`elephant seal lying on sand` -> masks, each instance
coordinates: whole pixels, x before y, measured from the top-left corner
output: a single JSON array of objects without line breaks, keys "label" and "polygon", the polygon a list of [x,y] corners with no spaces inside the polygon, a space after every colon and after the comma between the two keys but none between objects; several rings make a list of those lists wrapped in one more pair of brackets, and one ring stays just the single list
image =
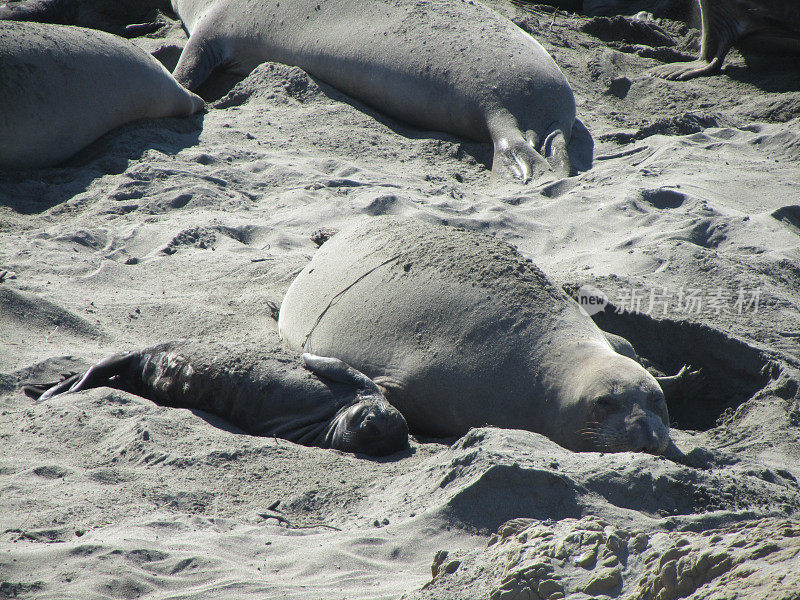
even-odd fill
[{"label": "elephant seal lying on sand", "polygon": [[110,130],[136,119],[191,115],[204,108],[203,100],[179,85],[168,71],[153,57],[125,40],[106,33],[76,27],[0,21],[0,168],[18,169],[48,167],[62,162]]},{"label": "elephant seal lying on sand", "polygon": [[664,452],[670,443],[668,414],[663,392],[655,378],[636,361],[615,352],[605,335],[571,298],[551,283],[538,268],[509,245],[494,238],[448,227],[392,218],[375,218],[343,230],[324,243],[288,289],[279,313],[279,333],[291,349],[335,356],[363,372],[384,389],[387,398],[405,417],[412,432],[438,436],[462,435],[471,427],[489,425],[536,431],[573,450]]},{"label": "elephant seal lying on sand", "polygon": [[164,23],[159,20],[159,10],[164,8],[163,0],[21,0],[10,0],[0,4],[0,20],[32,21],[77,26],[100,30],[124,37],[133,37],[143,35],[159,29]]},{"label": "elephant seal lying on sand", "polygon": [[[191,36],[173,73],[179,82],[194,90],[218,67],[245,75],[265,60],[297,66],[326,83],[391,116],[421,128],[447,132],[479,141],[492,141],[494,148],[493,171],[516,177],[525,182],[555,168],[562,175],[591,167],[592,141],[583,124],[577,120],[574,95],[563,73],[540,44],[510,21],[474,0],[206,0],[172,0],[172,7]],[[39,0],[27,11],[20,5],[5,18],[33,18],[50,3]],[[79,0],[49,0],[69,5]]]},{"label": "elephant seal lying on sand", "polygon": [[387,403],[375,383],[339,360],[306,354],[302,356],[306,366],[314,375],[300,367],[296,358],[281,350],[232,353],[228,349],[206,343],[178,341],[162,344],[135,352],[113,355],[92,366],[86,373],[70,377],[56,384],[30,385],[24,388],[28,395],[44,400],[59,394],[106,386],[125,390],[168,406],[203,410],[221,417],[251,434],[280,437],[301,444],[377,456],[388,455],[408,446],[408,428],[401,414]]},{"label": "elephant seal lying on sand", "polygon": [[785,54],[800,54],[800,3],[796,0],[699,0],[701,11],[702,38],[700,60],[691,62],[663,65],[652,70],[653,74],[670,80],[686,80],[719,72],[730,48],[736,44],[761,52],[769,52]]}]

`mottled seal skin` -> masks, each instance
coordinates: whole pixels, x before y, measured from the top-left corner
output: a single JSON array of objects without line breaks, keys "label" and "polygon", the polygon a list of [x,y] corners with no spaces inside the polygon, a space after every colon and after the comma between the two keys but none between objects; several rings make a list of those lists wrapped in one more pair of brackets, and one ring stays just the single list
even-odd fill
[{"label": "mottled seal skin", "polygon": [[605,335],[571,298],[551,283],[539,269],[510,246],[492,237],[447,227],[391,218],[376,218],[341,231],[324,244],[290,286],[279,313],[279,333],[291,349],[334,356],[360,370],[385,389],[387,399],[403,413],[412,432],[437,436],[463,435],[470,427],[489,425],[538,432],[573,450],[664,452],[669,444],[669,419],[663,392],[655,378],[635,360],[615,352]]},{"label": "mottled seal skin", "polygon": [[[525,182],[550,172],[565,175],[591,167],[593,142],[585,126],[577,119],[573,93],[561,70],[537,41],[499,14],[472,0],[205,0],[172,0],[172,7],[191,36],[174,71],[175,78],[189,89],[196,89],[218,67],[244,75],[266,60],[297,66],[326,83],[388,115],[423,129],[443,131],[479,141],[491,141],[494,146],[493,171]],[[60,0],[65,3],[91,0]]]},{"label": "mottled seal skin", "polygon": [[218,345],[181,340],[162,344],[134,352],[112,355],[93,366],[85,373],[72,376],[56,384],[25,386],[26,393],[43,400],[65,393],[106,386],[125,390],[168,406],[203,410],[221,417],[253,435],[280,437],[301,444],[377,456],[389,455],[408,446],[408,427],[401,414],[387,402],[375,383],[339,360],[306,354],[302,357],[307,369],[302,368],[298,359],[281,350],[236,352]]},{"label": "mottled seal skin", "polygon": [[203,100],[182,87],[156,59],[124,39],[102,32],[77,27],[0,21],[0,168],[13,169],[49,167],[62,162],[110,130],[136,119],[191,115],[204,108]]},{"label": "mottled seal skin", "polygon": [[721,70],[725,57],[733,45],[739,45],[746,49],[750,48],[756,51],[784,54],[800,54],[800,3],[795,0],[699,0],[702,26],[701,54],[699,60],[686,63],[677,63],[660,66],[652,70],[653,75],[672,80],[685,80],[717,73]]}]

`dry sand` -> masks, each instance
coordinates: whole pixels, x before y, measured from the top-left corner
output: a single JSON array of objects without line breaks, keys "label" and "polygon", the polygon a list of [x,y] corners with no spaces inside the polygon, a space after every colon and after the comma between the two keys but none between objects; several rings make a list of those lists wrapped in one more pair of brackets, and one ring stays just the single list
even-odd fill
[{"label": "dry sand", "polygon": [[[527,186],[491,180],[489,146],[410,128],[380,115],[293,68],[266,63],[240,82],[220,75],[201,91],[212,103],[207,114],[192,118],[135,123],[111,133],[61,168],[0,175],[0,274],[0,354],[0,597],[60,598],[464,598],[655,597],[798,598],[798,539],[800,275],[800,68],[790,59],[732,56],[725,74],[680,84],[647,77],[656,57],[691,52],[698,33],[674,21],[651,26],[516,8],[498,1],[496,7],[533,32],[563,68],[575,90],[579,113],[596,139],[594,168],[577,177]],[[706,373],[701,391],[671,407],[675,441],[686,456],[678,462],[645,454],[572,454],[537,434],[488,428],[473,431],[460,440],[416,440],[404,455],[378,461],[239,433],[209,415],[162,407],[122,392],[98,389],[34,404],[17,389],[22,381],[54,379],[111,353],[179,337],[210,338],[243,347],[279,343],[270,310],[314,251],[313,231],[383,214],[458,224],[508,239],[563,286],[595,285],[612,303],[596,318],[601,325],[627,336],[653,367],[670,373],[688,362]],[[175,22],[137,43],[169,63],[186,40]],[[638,298],[645,314],[617,313]],[[489,538],[506,520],[532,517],[500,529],[500,538]]]}]

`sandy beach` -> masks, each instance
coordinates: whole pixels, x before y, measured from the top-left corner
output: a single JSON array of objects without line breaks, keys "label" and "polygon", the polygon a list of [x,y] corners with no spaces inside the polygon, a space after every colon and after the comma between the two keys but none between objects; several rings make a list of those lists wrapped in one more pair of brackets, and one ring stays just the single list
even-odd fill
[{"label": "sandy beach", "polygon": [[[796,59],[732,53],[722,74],[679,83],[651,77],[648,70],[677,55],[696,56],[699,32],[683,22],[585,16],[493,0],[489,4],[537,38],[566,74],[595,145],[593,168],[572,178],[546,178],[524,185],[491,176],[492,145],[409,128],[292,67],[266,62],[245,78],[217,74],[199,90],[209,110],[194,117],[135,122],[111,132],[59,168],[0,172],[0,598],[166,598],[421,599],[797,598],[800,581],[800,345],[800,68]],[[638,453],[573,453],[536,433],[483,426],[458,439],[412,439],[409,451],[378,459],[247,435],[208,413],[160,406],[125,392],[101,388],[35,402],[19,391],[23,382],[58,380],[63,373],[79,372],[106,355],[179,338],[220,341],[239,350],[280,344],[272,309],[315,252],[314,231],[389,214],[493,234],[515,246],[564,289],[597,288],[609,302],[594,319],[604,329],[625,336],[653,368],[672,375],[685,363],[704,372],[699,392],[669,407],[680,460]],[[172,67],[187,38],[176,20],[134,42]]]}]

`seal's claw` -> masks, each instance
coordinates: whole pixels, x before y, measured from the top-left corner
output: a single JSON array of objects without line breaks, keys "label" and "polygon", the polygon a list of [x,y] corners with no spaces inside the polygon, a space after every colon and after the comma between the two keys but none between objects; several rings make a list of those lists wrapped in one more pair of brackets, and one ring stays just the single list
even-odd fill
[{"label": "seal's claw", "polygon": [[711,61],[700,60],[688,62],[666,64],[651,69],[649,73],[653,76],[675,81],[684,81],[695,78],[716,73],[720,70],[722,61],[715,59]]},{"label": "seal's claw", "polygon": [[495,142],[495,149],[493,163],[493,172],[498,175],[505,176],[510,176],[524,184],[552,171],[550,163],[535,150],[531,142],[522,138],[518,140],[511,141],[507,138],[501,138]]},{"label": "seal's claw", "polygon": [[656,377],[668,404],[684,400],[696,395],[701,389],[704,379],[704,375],[701,369],[695,369],[690,365],[683,365],[676,375],[670,376]]}]

